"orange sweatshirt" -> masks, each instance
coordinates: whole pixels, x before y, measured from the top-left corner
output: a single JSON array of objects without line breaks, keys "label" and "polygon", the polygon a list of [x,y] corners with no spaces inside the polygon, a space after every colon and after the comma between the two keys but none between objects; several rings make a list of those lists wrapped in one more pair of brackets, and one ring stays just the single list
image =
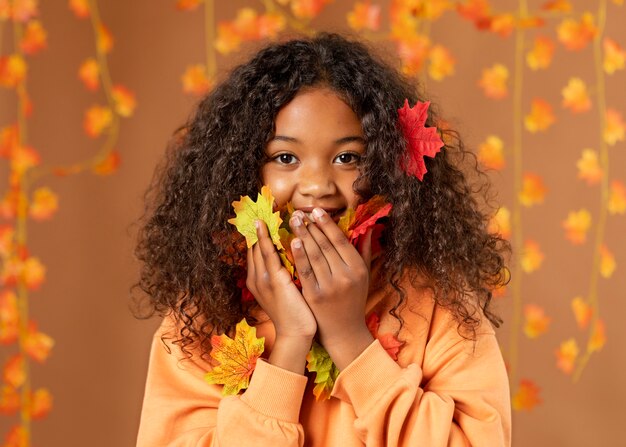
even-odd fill
[{"label": "orange sweatshirt", "polygon": [[[205,383],[204,376],[212,367],[195,353],[191,360],[185,360],[178,346],[167,342],[172,354],[166,351],[160,337],[173,328],[172,321],[166,317],[153,338],[137,447],[230,446],[286,447],[307,446],[352,447],[361,446],[510,446],[511,418],[508,380],[500,350],[491,325],[485,319],[478,329],[475,342],[461,337],[450,313],[436,305],[427,291],[419,291],[407,285],[407,305],[400,310],[405,323],[398,337],[404,343],[395,362],[376,340],[339,375],[329,400],[317,402],[312,391],[314,378],[292,373],[259,359],[247,390],[238,396],[221,396],[222,387]],[[396,301],[397,293],[388,287],[370,291],[366,312],[375,311],[381,318],[379,333],[394,332],[399,326],[398,321],[387,313]],[[266,347],[263,357],[268,358],[275,336],[273,324],[268,320],[257,326],[257,337],[264,336]]]}]

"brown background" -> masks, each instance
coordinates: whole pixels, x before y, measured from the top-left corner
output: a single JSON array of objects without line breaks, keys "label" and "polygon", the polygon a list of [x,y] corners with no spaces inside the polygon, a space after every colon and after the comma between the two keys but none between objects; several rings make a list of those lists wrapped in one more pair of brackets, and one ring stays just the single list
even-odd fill
[{"label": "brown background", "polygon": [[[48,387],[54,395],[54,409],[46,420],[33,423],[34,446],[133,446],[141,407],[150,338],[158,321],[136,321],[129,312],[129,290],[139,268],[132,258],[134,222],[142,212],[142,194],[172,132],[188,116],[195,101],[181,93],[180,76],[187,65],[205,60],[203,13],[176,13],[173,1],[100,1],[101,16],[117,40],[108,61],[113,79],[136,92],[139,105],[134,117],[123,121],[117,146],[123,157],[118,174],[104,178],[87,174],[63,179],[52,178],[44,182],[60,196],[60,209],[51,221],[29,224],[29,248],[47,267],[47,279],[40,291],[31,294],[31,313],[44,332],[54,337],[56,345],[47,363],[32,368],[32,385]],[[540,304],[553,319],[549,332],[537,340],[520,339],[520,376],[532,379],[540,386],[543,403],[530,412],[514,412],[514,446],[569,446],[618,445],[626,438],[626,388],[622,379],[626,366],[624,325],[626,278],[626,216],[609,217],[606,241],[612,248],[619,266],[612,279],[600,281],[600,308],[607,327],[607,345],[595,355],[577,385],[555,367],[554,351],[563,340],[578,333],[568,305],[573,296],[587,292],[592,255],[591,242],[576,248],[564,240],[560,224],[570,210],[586,207],[597,217],[599,205],[598,187],[591,188],[576,179],[575,163],[583,147],[598,147],[598,120],[596,110],[576,117],[556,106],[558,124],[548,133],[537,135],[524,134],[524,167],[545,176],[549,192],[544,204],[524,211],[524,232],[539,241],[546,256],[543,268],[524,279],[524,301]],[[78,21],[62,2],[42,2],[40,15],[49,33],[49,49],[30,59],[29,89],[36,110],[29,124],[29,139],[47,164],[64,164],[88,158],[99,146],[85,136],[81,128],[84,109],[103,98],[85,91],[75,75],[81,61],[95,52],[89,21]],[[472,148],[492,132],[512,142],[512,100],[495,102],[485,98],[475,84],[483,67],[499,62],[513,66],[513,41],[478,32],[469,24],[450,12],[433,27],[433,38],[447,45],[457,58],[456,76],[442,82],[427,81],[431,96]],[[554,104],[560,104],[560,91],[571,75],[583,76],[591,86],[594,78],[591,49],[572,54],[559,47],[551,69],[540,73],[525,72],[525,111],[534,95],[544,96]],[[345,29],[345,14],[352,2],[334,1],[314,23],[317,29]],[[607,78],[608,105],[626,112],[626,76],[623,71]],[[626,9],[610,5],[606,33],[626,47]],[[623,141],[610,149],[612,176],[626,180],[626,145]],[[501,202],[511,207],[513,198],[510,168],[494,175]],[[0,124],[14,121],[15,103],[12,91],[0,91]],[[217,7],[217,19],[231,20],[237,8],[248,4],[260,10],[260,2],[233,1]],[[505,297],[499,304],[505,323],[499,334],[503,348],[508,346],[511,306]],[[514,1],[497,2],[498,9],[514,9]],[[580,0],[575,6],[596,9],[597,3]],[[232,66],[232,59],[219,59],[220,71]],[[13,418],[0,417],[1,426],[6,428]],[[9,45],[9,33],[5,27],[4,48]],[[0,171],[5,186],[6,165]],[[529,2],[532,9],[543,2]]]}]

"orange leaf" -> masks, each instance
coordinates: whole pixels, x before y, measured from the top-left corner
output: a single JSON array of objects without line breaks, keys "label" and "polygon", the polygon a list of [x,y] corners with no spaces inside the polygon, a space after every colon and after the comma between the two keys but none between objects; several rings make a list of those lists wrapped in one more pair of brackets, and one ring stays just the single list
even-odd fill
[{"label": "orange leaf", "polygon": [[284,16],[278,13],[267,13],[269,14],[264,14],[258,17],[255,27],[258,33],[258,39],[269,38],[276,38],[280,32],[284,30],[286,26],[286,20]]},{"label": "orange leaf", "polygon": [[78,77],[89,90],[95,91],[99,88],[100,82],[99,78],[100,74],[100,70],[98,62],[93,58],[88,58],[80,65]]},{"label": "orange leaf", "polygon": [[529,411],[542,402],[539,396],[540,388],[533,382],[526,379],[521,379],[519,387],[512,399],[512,407],[518,411],[522,410]]},{"label": "orange leaf", "polygon": [[32,218],[39,221],[51,218],[58,208],[58,196],[46,187],[40,187],[34,191],[33,199],[30,205],[29,213]]},{"label": "orange leaf", "polygon": [[574,368],[576,359],[577,359],[579,353],[579,349],[576,340],[573,338],[571,338],[561,343],[560,347],[555,352],[557,360],[557,367],[567,374],[571,374]]},{"label": "orange leaf", "polygon": [[605,37],[603,41],[604,56],[603,67],[607,74],[612,74],[618,70],[624,69],[626,58],[626,52],[621,48],[617,42],[607,37]]},{"label": "orange leaf", "polygon": [[606,245],[602,244],[600,247],[600,272],[601,276],[607,279],[611,277],[614,272],[616,268],[616,263],[615,258],[613,254]]},{"label": "orange leaf", "polygon": [[119,167],[121,162],[121,158],[119,152],[115,150],[110,151],[104,159],[96,163],[92,168],[92,172],[99,175],[109,175],[117,171]]},{"label": "orange leaf", "polygon": [[546,130],[555,122],[555,118],[552,107],[548,102],[540,98],[536,98],[532,101],[530,114],[525,117],[525,127],[529,132],[533,133]]},{"label": "orange leaf", "polygon": [[28,170],[35,166],[40,165],[41,160],[39,153],[31,147],[27,146],[17,147],[11,155],[11,168],[17,175],[21,175]]},{"label": "orange leaf", "polygon": [[90,137],[94,138],[98,137],[101,133],[111,125],[113,117],[112,111],[107,107],[95,105],[86,111],[83,123],[84,130]]},{"label": "orange leaf", "polygon": [[599,319],[595,322],[593,330],[592,335],[588,343],[587,350],[592,353],[599,351],[602,349],[606,342],[606,334],[605,327],[604,323],[602,319]]},{"label": "orange leaf", "polygon": [[519,199],[522,204],[527,207],[537,204],[543,203],[547,190],[542,179],[539,175],[531,173],[525,173],[523,177],[522,190],[519,194]]},{"label": "orange leaf", "polygon": [[25,29],[20,46],[23,52],[27,54],[34,54],[47,47],[47,34],[40,21],[34,20],[28,23]]},{"label": "orange leaf", "polygon": [[26,78],[27,70],[27,64],[21,55],[17,54],[12,54],[14,55],[0,57],[0,86],[10,88],[14,88]]},{"label": "orange leaf", "polygon": [[544,254],[541,252],[539,244],[532,240],[525,240],[524,246],[521,260],[520,260],[523,271],[527,273],[530,273],[540,268],[544,258]]},{"label": "orange leaf", "polygon": [[191,11],[197,9],[198,6],[202,3],[203,3],[203,0],[177,0],[176,5],[176,9],[180,11]]},{"label": "orange leaf", "polygon": [[98,30],[98,35],[97,44],[99,51],[104,52],[102,53],[107,54],[112,50],[114,41],[111,33],[109,29],[103,24],[101,24]]},{"label": "orange leaf", "polygon": [[248,325],[245,319],[237,324],[235,338],[231,339],[226,335],[213,335],[211,339],[212,349],[210,355],[220,364],[205,375],[205,380],[210,384],[224,384],[222,395],[233,395],[248,387],[250,378],[256,366],[257,360],[264,350],[264,337],[256,338],[256,328]]},{"label": "orange leaf", "polygon": [[505,164],[503,145],[503,141],[498,137],[494,135],[489,135],[485,141],[479,145],[477,158],[488,169],[500,170],[504,168]]},{"label": "orange leaf", "polygon": [[13,343],[17,340],[19,332],[19,317],[17,303],[17,298],[14,292],[10,290],[5,290],[0,293],[0,344],[8,345]]},{"label": "orange leaf", "polygon": [[482,88],[484,94],[488,97],[494,99],[502,99],[508,96],[508,89],[506,84],[509,76],[509,71],[503,64],[495,64],[490,68],[483,69],[481,78],[477,84]]},{"label": "orange leaf", "polygon": [[546,332],[550,323],[551,319],[545,315],[543,308],[537,305],[531,304],[527,304],[524,309],[524,315],[525,319],[524,332],[528,338],[534,339]]},{"label": "orange leaf", "polygon": [[402,70],[405,74],[410,75],[418,73],[422,68],[424,62],[427,58],[430,46],[430,39],[426,36],[418,34],[415,34],[398,41],[397,44],[396,49],[402,63]]},{"label": "orange leaf", "polygon": [[86,18],[90,16],[90,11],[89,7],[88,0],[69,0],[69,7],[74,13],[78,18]]},{"label": "orange leaf", "polygon": [[125,87],[121,85],[115,85],[112,90],[112,94],[113,100],[115,104],[115,110],[119,115],[125,117],[131,117],[136,107],[136,102],[134,93],[133,93]]},{"label": "orange leaf", "polygon": [[29,447],[28,436],[26,429],[22,426],[13,426],[7,434],[3,447]]},{"label": "orange leaf", "polygon": [[564,19],[558,27],[557,30],[558,40],[569,50],[580,50],[586,47],[591,40],[596,36],[598,30],[594,23],[594,17],[590,12],[585,12],[579,21],[569,18]]},{"label": "orange leaf", "polygon": [[575,317],[577,324],[580,329],[585,329],[588,325],[593,314],[593,310],[582,297],[575,297],[571,303],[571,307]]},{"label": "orange leaf", "polygon": [[591,108],[591,101],[588,94],[586,85],[580,78],[570,78],[567,86],[562,89],[563,103],[562,101],[563,107],[567,108],[574,113],[579,113],[587,111]]},{"label": "orange leaf", "polygon": [[13,387],[8,385],[3,385],[0,391],[0,413],[7,415],[15,414],[20,407],[20,395],[17,390]]},{"label": "orange leaf", "polygon": [[566,238],[575,245],[579,245],[585,242],[587,233],[591,225],[591,214],[585,209],[581,209],[576,212],[573,211],[569,213],[567,219],[561,223],[566,232]]},{"label": "orange leaf", "polygon": [[455,60],[448,49],[441,45],[435,45],[428,51],[428,57],[429,61],[428,72],[432,79],[439,81],[454,73]]},{"label": "orange leaf", "polygon": [[615,145],[619,141],[624,141],[625,137],[625,130],[626,130],[624,121],[623,121],[621,113],[614,109],[610,108],[606,110],[606,126],[603,135],[604,141],[611,146]]},{"label": "orange leaf", "polygon": [[17,22],[25,23],[32,18],[39,14],[38,7],[38,0],[13,0],[12,5],[12,19]]},{"label": "orange leaf", "polygon": [[9,190],[6,194],[0,203],[0,215],[6,219],[12,219],[16,217],[19,209],[26,208],[28,203],[24,194],[18,190]]},{"label": "orange leaf", "polygon": [[54,341],[51,337],[41,332],[37,331],[37,327],[34,322],[30,322],[24,344],[24,348],[28,355],[34,360],[42,364],[48,357],[51,350],[54,345]]},{"label": "orange leaf", "polygon": [[584,149],[580,158],[577,162],[578,174],[578,178],[586,181],[588,185],[594,185],[599,183],[603,175],[603,171],[600,166],[597,152],[592,149]]},{"label": "orange leaf", "polygon": [[380,28],[381,10],[381,5],[372,5],[370,0],[355,2],[353,9],[347,14],[348,25],[356,31],[367,30],[376,31]]},{"label": "orange leaf", "polygon": [[13,243],[15,235],[15,232],[12,226],[8,225],[0,225],[0,257],[5,258],[8,256],[13,247]]},{"label": "orange leaf", "polygon": [[229,22],[220,22],[217,27],[217,38],[214,44],[216,50],[222,54],[228,54],[238,50],[242,41],[242,39],[234,25]]},{"label": "orange leaf", "polygon": [[46,268],[41,263],[38,258],[30,257],[23,262],[21,274],[26,286],[29,290],[34,290],[38,289],[45,278]]},{"label": "orange leaf", "polygon": [[543,5],[541,9],[548,11],[561,12],[569,12],[572,10],[572,6],[569,0],[554,0],[548,2]]},{"label": "orange leaf", "polygon": [[9,358],[9,359],[5,364],[3,371],[3,378],[5,382],[15,388],[20,388],[26,379],[24,367],[24,360],[22,354],[15,354]]},{"label": "orange leaf", "polygon": [[504,14],[497,14],[491,17],[490,26],[490,31],[503,37],[507,37],[511,35],[516,25],[516,20],[514,16],[508,12]]},{"label": "orange leaf", "polygon": [[511,235],[511,231],[510,212],[506,207],[500,207],[495,214],[489,221],[488,232],[492,234],[499,234],[502,238],[509,239]]},{"label": "orange leaf", "polygon": [[199,64],[187,67],[185,73],[180,77],[183,85],[183,93],[190,94],[201,96],[207,93],[212,88],[213,84],[207,77],[205,65]]},{"label": "orange leaf", "polygon": [[399,341],[396,336],[392,333],[379,334],[380,318],[374,311],[366,318],[366,324],[371,335],[379,341],[381,345],[386,351],[392,359],[396,360],[400,349],[404,343]]},{"label": "orange leaf", "polygon": [[0,157],[9,158],[15,149],[19,144],[19,133],[18,129],[17,124],[13,124],[5,127],[0,130]]},{"label": "orange leaf", "polygon": [[325,6],[334,0],[291,0],[290,4],[292,12],[297,18],[306,19],[311,19],[319,15],[322,10]]},{"label": "orange leaf", "polygon": [[43,388],[39,388],[33,393],[31,393],[30,412],[32,418],[36,420],[42,419],[48,415],[52,408],[52,396],[49,390]]},{"label": "orange leaf", "polygon": [[490,8],[488,0],[467,0],[463,3],[457,3],[457,9],[458,13],[463,17],[474,22],[478,25],[480,23],[486,20],[490,15]]},{"label": "orange leaf", "polygon": [[608,199],[607,209],[611,215],[620,214],[626,213],[626,186],[621,181],[615,180],[611,182],[609,201]]},{"label": "orange leaf", "polygon": [[550,38],[543,36],[539,36],[535,38],[533,49],[528,52],[526,58],[527,64],[532,70],[536,70],[548,68],[550,66],[553,56],[555,48],[555,44]]}]

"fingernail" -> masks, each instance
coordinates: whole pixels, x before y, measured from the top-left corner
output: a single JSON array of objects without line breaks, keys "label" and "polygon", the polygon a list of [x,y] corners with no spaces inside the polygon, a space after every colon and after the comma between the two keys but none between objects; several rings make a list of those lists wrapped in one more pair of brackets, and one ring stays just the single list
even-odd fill
[{"label": "fingernail", "polygon": [[259,220],[255,220],[254,223],[255,226],[257,230],[260,228],[260,224]]},{"label": "fingernail", "polygon": [[295,215],[292,219],[292,224],[297,227],[302,225],[302,220],[299,216]]},{"label": "fingernail", "polygon": [[316,221],[317,220],[321,220],[325,213],[322,209],[318,208],[315,208],[312,212],[312,214]]},{"label": "fingernail", "polygon": [[298,249],[302,247],[302,243],[301,240],[296,238],[297,239],[293,239],[292,243],[293,247]]}]

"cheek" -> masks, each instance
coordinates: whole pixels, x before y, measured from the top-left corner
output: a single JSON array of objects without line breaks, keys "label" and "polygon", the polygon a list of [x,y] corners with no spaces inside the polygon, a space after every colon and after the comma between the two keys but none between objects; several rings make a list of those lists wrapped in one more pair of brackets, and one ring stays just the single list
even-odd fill
[{"label": "cheek", "polygon": [[293,191],[293,184],[289,177],[283,173],[279,173],[272,169],[270,164],[263,166],[261,173],[262,184],[269,187],[278,207],[284,206],[291,198]]},{"label": "cheek", "polygon": [[357,205],[359,200],[359,196],[355,192],[353,187],[354,183],[358,177],[358,172],[352,172],[343,177],[341,181],[341,192],[349,206],[354,209]]}]

